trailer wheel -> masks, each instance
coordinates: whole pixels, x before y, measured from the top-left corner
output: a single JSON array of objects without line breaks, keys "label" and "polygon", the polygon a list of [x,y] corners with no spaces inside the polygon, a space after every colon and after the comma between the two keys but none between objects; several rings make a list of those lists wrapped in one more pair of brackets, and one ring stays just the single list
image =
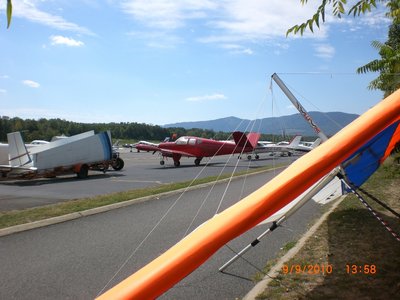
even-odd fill
[{"label": "trailer wheel", "polygon": [[84,164],[85,165],[82,165],[78,173],[77,172],[77,177],[80,179],[84,179],[88,177],[88,173],[89,169],[88,165]]},{"label": "trailer wheel", "polygon": [[112,164],[113,169],[117,171],[121,170],[124,166],[124,161],[120,158],[119,157],[115,159]]}]

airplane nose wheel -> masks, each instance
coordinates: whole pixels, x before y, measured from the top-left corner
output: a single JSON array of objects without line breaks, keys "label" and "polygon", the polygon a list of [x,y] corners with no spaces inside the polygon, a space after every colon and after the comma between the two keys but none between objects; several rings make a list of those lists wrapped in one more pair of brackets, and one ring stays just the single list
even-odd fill
[{"label": "airplane nose wheel", "polygon": [[164,160],[161,160],[160,163],[161,167],[162,166],[165,164]]}]

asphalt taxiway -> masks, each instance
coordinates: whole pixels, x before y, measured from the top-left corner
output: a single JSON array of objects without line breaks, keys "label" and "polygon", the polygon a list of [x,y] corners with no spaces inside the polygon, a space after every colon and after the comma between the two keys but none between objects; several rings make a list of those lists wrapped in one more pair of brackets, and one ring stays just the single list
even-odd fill
[{"label": "asphalt taxiway", "polygon": [[[165,196],[126,207],[50,226],[0,237],[0,264],[2,268],[0,275],[0,299],[93,299],[104,289],[109,288],[156,257],[217,212],[225,209],[256,189],[275,176],[277,172],[271,171],[232,180],[230,187],[226,191],[226,183],[190,190],[181,196],[175,195]],[[273,258],[284,244],[296,238],[306,231],[309,220],[319,215],[320,207],[311,201],[285,223],[283,227],[275,230],[271,237],[261,243],[227,269],[225,274],[218,272],[218,267],[270,226],[266,224],[257,227],[229,243],[218,251],[212,258],[166,293],[159,299],[235,299],[244,296],[254,285],[252,278],[257,271],[262,268],[267,260]],[[163,219],[159,226],[154,227],[168,210],[168,218]],[[170,168],[178,173],[182,169]],[[206,205],[201,204],[206,200]]]},{"label": "asphalt taxiway", "polygon": [[212,159],[204,158],[200,166],[195,167],[193,158],[181,158],[181,167],[175,168],[171,159],[167,160],[164,166],[159,165],[159,155],[146,152],[131,152],[127,149],[121,149],[121,156],[126,164],[121,171],[110,170],[106,173],[90,171],[88,179],[79,179],[73,175],[68,175],[55,178],[27,180],[0,181],[0,211],[8,211],[28,208],[88,197],[141,188],[156,186],[167,183],[186,181],[194,179],[240,171],[264,166],[272,166],[285,163],[290,163],[294,158],[264,155],[258,160],[248,160],[245,154],[243,159],[238,160],[238,155],[228,156],[219,156]]}]

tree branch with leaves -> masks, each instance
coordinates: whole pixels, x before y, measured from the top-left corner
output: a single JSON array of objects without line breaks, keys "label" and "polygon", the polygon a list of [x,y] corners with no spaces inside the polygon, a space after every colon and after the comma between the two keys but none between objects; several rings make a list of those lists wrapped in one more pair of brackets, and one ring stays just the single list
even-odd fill
[{"label": "tree branch with leaves", "polygon": [[[358,16],[367,12],[370,12],[372,9],[377,7],[377,2],[387,2],[387,0],[361,0],[359,1],[349,9],[347,11],[345,5],[347,4],[347,0],[322,0],[315,14],[309,19],[305,22],[301,24],[293,26],[286,33],[287,37],[291,33],[295,34],[300,33],[302,36],[307,28],[313,33],[314,26],[320,27],[320,18],[324,24],[325,20],[325,14],[327,5],[332,7],[332,15],[335,17],[340,18],[347,13],[349,15]],[[303,5],[307,4],[308,0],[300,0],[301,4]],[[395,13],[399,15],[398,9]],[[392,2],[399,2],[397,1],[389,1]]]},{"label": "tree branch with leaves", "polygon": [[[384,92],[385,97],[400,88],[400,0],[361,0],[348,9],[346,9],[347,0],[322,0],[315,13],[312,17],[303,23],[292,27],[286,33],[287,37],[290,33],[303,35],[307,27],[312,33],[315,26],[320,27],[320,21],[325,22],[326,7],[331,6],[333,16],[340,18],[345,14],[357,17],[368,12],[376,8],[378,2],[386,3],[388,11],[385,15],[393,21],[389,29],[388,40],[384,43],[373,41],[372,46],[379,51],[381,58],[376,59],[357,69],[357,73],[361,74],[369,72],[380,72],[380,75],[369,84],[368,89],[378,89]],[[303,6],[309,1],[307,0],[299,0]]]},{"label": "tree branch with leaves", "polygon": [[12,11],[12,2],[11,0],[7,0],[6,14],[7,18],[7,28],[9,28],[11,23]]}]

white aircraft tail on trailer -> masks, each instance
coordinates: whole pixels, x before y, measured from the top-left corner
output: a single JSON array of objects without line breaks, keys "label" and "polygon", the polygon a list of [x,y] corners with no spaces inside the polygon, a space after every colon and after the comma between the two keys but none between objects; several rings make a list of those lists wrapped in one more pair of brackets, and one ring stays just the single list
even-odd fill
[{"label": "white aircraft tail on trailer", "polygon": [[32,166],[32,161],[30,156],[25,145],[21,136],[20,132],[12,132],[14,133],[9,133],[8,132],[7,137],[9,144],[9,163],[11,167],[27,167]]},{"label": "white aircraft tail on trailer", "polygon": [[93,130],[84,133],[61,139],[45,144],[38,145],[27,150],[20,133],[16,132],[8,134],[9,161],[9,165],[0,165],[0,170],[2,177],[13,178],[24,178],[53,177],[64,174],[72,173],[76,173],[79,178],[86,178],[89,170],[96,170],[105,172],[110,165],[116,170],[122,169],[123,164],[118,168],[114,166],[115,161],[122,160],[114,155],[111,142],[111,137],[109,132],[102,132],[95,135]]}]

